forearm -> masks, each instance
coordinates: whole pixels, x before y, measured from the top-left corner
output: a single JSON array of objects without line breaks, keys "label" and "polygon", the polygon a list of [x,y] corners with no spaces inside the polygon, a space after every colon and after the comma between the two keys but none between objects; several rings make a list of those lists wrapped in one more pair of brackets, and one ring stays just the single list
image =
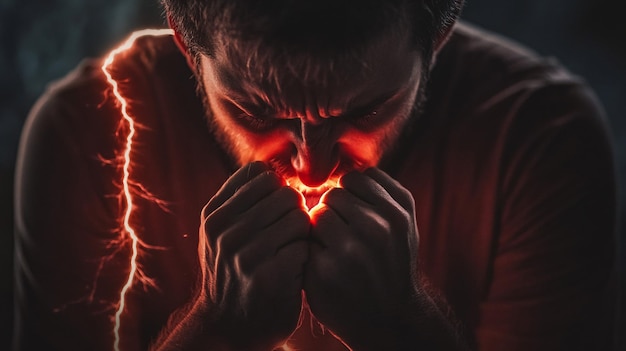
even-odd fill
[{"label": "forearm", "polygon": [[263,340],[254,338],[243,330],[244,328],[236,323],[220,314],[220,310],[215,304],[211,303],[209,298],[200,293],[196,298],[186,306],[173,313],[166,327],[164,327],[156,341],[151,347],[150,351],[176,351],[181,350],[198,351],[202,350],[219,351],[268,351],[273,348]]}]

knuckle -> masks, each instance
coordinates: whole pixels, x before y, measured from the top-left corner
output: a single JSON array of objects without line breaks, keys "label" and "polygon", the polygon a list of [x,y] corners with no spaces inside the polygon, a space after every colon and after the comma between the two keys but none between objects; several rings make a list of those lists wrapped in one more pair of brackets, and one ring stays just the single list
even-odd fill
[{"label": "knuckle", "polygon": [[340,250],[343,256],[351,256],[356,250],[356,243],[352,240],[345,240],[340,246]]},{"label": "knuckle", "polygon": [[203,227],[202,225],[202,230],[204,234],[205,234],[207,239],[207,243],[210,245],[217,242],[217,241],[219,237],[219,232],[216,228],[216,224],[215,226],[214,221],[210,215],[205,221]]},{"label": "knuckle", "polygon": [[241,253],[238,253],[233,256],[233,268],[237,274],[238,276],[245,277],[250,277],[252,274],[252,266],[249,262],[249,261],[246,257],[246,256]]},{"label": "knuckle", "polygon": [[342,257],[361,258],[363,255],[364,250],[361,244],[355,240],[347,240],[342,243],[340,250],[342,254]]},{"label": "knuckle", "polygon": [[331,203],[340,201],[345,197],[346,193],[347,193],[345,189],[339,188],[335,188],[331,189],[322,196],[321,202],[326,203]]},{"label": "knuckle", "polygon": [[246,173],[250,176],[254,177],[253,176],[262,172],[268,169],[268,167],[264,162],[260,161],[253,161],[245,166],[246,168]]},{"label": "knuckle", "polygon": [[403,204],[396,202],[394,202],[391,207],[388,208],[386,212],[386,216],[391,227],[396,229],[405,230],[413,223],[413,212],[405,208]]},{"label": "knuckle", "polygon": [[201,220],[203,221],[207,219],[207,218],[211,213],[210,203],[206,203],[203,207],[201,211]]},{"label": "knuckle", "polygon": [[289,225],[295,228],[299,231],[304,228],[308,228],[310,223],[310,219],[307,213],[299,209],[295,209],[290,211],[286,217],[289,223]]},{"label": "knuckle", "polygon": [[203,227],[206,233],[209,238],[214,237],[217,232],[221,231],[221,227],[226,223],[222,215],[221,217],[219,211],[216,210],[204,217],[203,223]]},{"label": "knuckle", "polygon": [[293,216],[295,217],[295,221],[307,227],[310,225],[310,218],[308,214],[303,210],[299,209],[295,209],[294,211],[293,209]]},{"label": "knuckle", "polygon": [[401,186],[400,191],[401,200],[403,203],[404,207],[408,210],[414,213],[415,203],[412,193],[407,189]]},{"label": "knuckle", "polygon": [[326,206],[322,206],[317,208],[311,215],[310,222],[314,230],[321,228],[325,228],[329,226],[333,225],[336,218],[336,216],[330,208]]},{"label": "knuckle", "polygon": [[268,171],[263,172],[260,176],[264,182],[266,182],[272,186],[277,187],[283,186],[285,183],[283,178],[279,176],[276,172],[270,170],[266,170]]},{"label": "knuckle", "polygon": [[411,212],[406,211],[402,211],[402,215],[401,216],[403,228],[407,228],[408,229],[412,227],[414,221],[413,220],[413,213]]},{"label": "knuckle", "polygon": [[228,232],[219,234],[215,241],[215,245],[219,255],[223,257],[230,257],[235,250],[235,243],[232,237],[232,235],[228,235]]},{"label": "knuckle", "polygon": [[296,190],[287,186],[283,186],[282,188],[278,190],[278,193],[279,201],[283,201],[289,204],[295,204],[300,203],[301,199],[299,194],[298,194]]},{"label": "knuckle", "polygon": [[362,176],[359,172],[355,171],[352,171],[342,176],[340,180],[340,184],[343,186],[348,186],[348,187],[360,179]]}]

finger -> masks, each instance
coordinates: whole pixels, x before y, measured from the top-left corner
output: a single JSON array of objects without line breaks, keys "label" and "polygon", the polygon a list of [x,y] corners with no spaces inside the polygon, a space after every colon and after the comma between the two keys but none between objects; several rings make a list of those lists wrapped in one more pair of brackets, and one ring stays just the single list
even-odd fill
[{"label": "finger", "polygon": [[[382,215],[379,209],[355,196],[346,189],[340,188],[335,188],[327,192],[323,197],[323,204],[332,209],[342,221],[346,224],[349,229],[349,234],[374,246],[380,245],[389,239],[384,235],[391,232],[391,227],[388,218]],[[404,211],[400,212],[394,207],[394,211],[392,220],[398,220]],[[396,207],[400,209],[399,205],[389,205],[386,200],[384,204],[388,207],[398,206]],[[333,231],[330,226],[328,231]]]},{"label": "finger", "polygon": [[[242,249],[238,250],[235,256],[236,265],[244,274],[248,274],[261,264],[272,259],[283,251],[289,251],[293,250],[293,245],[297,246],[302,245],[308,246],[307,241],[309,233],[310,221],[306,212],[297,209],[291,211],[280,220],[264,230],[246,238],[242,236],[236,239],[239,242],[232,242],[231,245],[236,246],[246,246]],[[308,250],[291,259],[295,262],[303,263],[307,260],[308,254]]]},{"label": "finger", "polygon": [[347,190],[362,200],[373,205],[377,205],[384,199],[390,196],[384,188],[370,177],[360,172],[354,171],[346,174],[340,178],[339,183],[342,188]]},{"label": "finger", "polygon": [[335,210],[325,204],[318,206],[310,213],[311,217],[311,238],[312,242],[311,249],[312,254],[318,251],[330,248],[337,248],[344,239],[344,237],[351,235],[351,231],[346,218],[342,218]]},{"label": "finger", "polygon": [[408,212],[409,218],[404,218],[409,221],[405,224],[412,226],[407,228],[411,230],[409,230],[407,239],[412,258],[417,256],[419,241],[419,236],[417,227],[415,221],[415,202],[413,196],[410,191],[405,188],[397,181],[378,168],[371,167],[363,172],[383,186],[392,197]]},{"label": "finger", "polygon": [[[273,267],[266,271],[270,274],[278,275],[280,279],[291,282],[302,282],[303,276],[303,267],[309,259],[308,244],[305,240],[300,240],[284,246],[279,250],[272,257],[261,264],[260,267],[262,271],[268,267]],[[303,286],[296,287],[300,290]]]},{"label": "finger", "polygon": [[[253,207],[258,203],[278,190],[282,189],[286,190],[291,188],[286,186],[286,181],[274,171],[267,171],[258,175],[253,179],[239,188],[235,194],[222,205],[223,208],[233,212],[233,214],[243,214]],[[299,199],[290,202],[290,204],[299,203]]]},{"label": "finger", "polygon": [[300,294],[303,287],[304,271],[304,266],[308,258],[308,244],[304,241],[299,241],[288,245],[279,251],[269,259],[258,264],[245,278],[251,282],[255,293],[259,293],[269,297],[280,299],[300,298]]},{"label": "finger", "polygon": [[[267,256],[276,252],[279,246],[293,240],[307,238],[309,231],[310,219],[304,207],[302,195],[290,187],[284,186],[257,203],[246,212],[233,218],[234,223],[218,240],[218,245],[224,253],[236,253],[246,246],[253,246],[255,251],[262,256]],[[258,242],[269,247],[265,249],[251,245]]]},{"label": "finger", "polygon": [[350,172],[342,177],[340,180],[341,187],[353,194],[357,197],[370,204],[384,215],[391,218],[396,218],[398,214],[407,210],[384,188],[384,187],[371,177],[363,173],[357,172]]},{"label": "finger", "polygon": [[271,169],[265,163],[258,161],[247,164],[242,167],[230,177],[204,207],[202,211],[202,219],[204,219],[227,200],[232,197],[241,186],[265,171]]},{"label": "finger", "polygon": [[264,229],[280,219],[286,214],[293,210],[300,210],[306,215],[306,209],[304,196],[296,190],[288,186],[283,186],[259,201],[244,213],[241,214],[241,218],[258,230]]},{"label": "finger", "polygon": [[[337,252],[331,249],[325,249],[311,254],[308,261],[305,266],[304,275],[304,287],[308,297],[314,297],[320,294],[324,294],[337,297],[337,294],[345,295],[340,291],[359,290],[357,287],[363,285],[359,282],[370,281],[377,273],[377,269],[381,264],[378,260],[374,259],[364,251],[360,250],[354,250],[348,253],[344,252]],[[371,289],[374,287],[366,287],[366,289]]]},{"label": "finger", "polygon": [[237,223],[243,225],[252,224],[241,215],[254,206],[264,198],[269,196],[276,191],[282,188],[286,188],[284,179],[272,171],[265,171],[257,176],[253,179],[239,188],[234,195],[206,217],[205,228],[206,232],[215,232],[219,233],[227,227]]},{"label": "finger", "polygon": [[383,187],[391,196],[394,200],[413,215],[415,207],[413,197],[410,191],[403,187],[399,182],[392,178],[381,170],[373,167],[364,171],[363,173],[369,176]]}]

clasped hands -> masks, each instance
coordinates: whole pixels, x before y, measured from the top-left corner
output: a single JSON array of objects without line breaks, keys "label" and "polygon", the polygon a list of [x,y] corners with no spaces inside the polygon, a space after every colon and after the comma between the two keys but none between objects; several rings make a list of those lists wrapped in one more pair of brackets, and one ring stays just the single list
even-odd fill
[{"label": "clasped hands", "polygon": [[205,255],[205,303],[210,314],[208,327],[218,331],[224,342],[233,349],[270,350],[284,343],[297,326],[304,294],[312,313],[318,321],[354,350],[368,343],[368,338],[375,334],[389,337],[405,319],[405,308],[417,294],[416,255],[418,240],[412,194],[381,170],[371,168],[363,172],[350,172],[340,179],[340,188],[334,188],[326,192],[317,206],[308,214],[302,194],[287,185],[286,181],[262,162],[255,162],[244,166],[232,175],[203,209],[200,234],[206,246],[198,251]]}]

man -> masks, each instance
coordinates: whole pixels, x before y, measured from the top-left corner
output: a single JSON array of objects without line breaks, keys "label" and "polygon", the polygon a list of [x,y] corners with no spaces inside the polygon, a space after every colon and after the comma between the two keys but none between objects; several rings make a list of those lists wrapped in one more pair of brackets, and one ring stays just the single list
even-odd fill
[{"label": "man", "polygon": [[120,229],[129,202],[119,196],[127,126],[121,122],[120,108],[101,69],[102,61],[88,61],[47,92],[34,109],[25,128],[16,179],[16,349],[54,349],[271,350],[276,348],[304,350],[600,350],[609,348],[612,332],[612,276],[615,211],[615,182],[611,147],[599,105],[584,84],[557,65],[510,42],[457,22],[462,1],[321,1],[317,2],[222,0],[163,0],[173,36],[143,37],[110,66],[135,122],[130,185],[133,200],[129,222],[139,238],[137,281],[125,295],[119,319],[113,319],[130,271],[131,246]]}]

